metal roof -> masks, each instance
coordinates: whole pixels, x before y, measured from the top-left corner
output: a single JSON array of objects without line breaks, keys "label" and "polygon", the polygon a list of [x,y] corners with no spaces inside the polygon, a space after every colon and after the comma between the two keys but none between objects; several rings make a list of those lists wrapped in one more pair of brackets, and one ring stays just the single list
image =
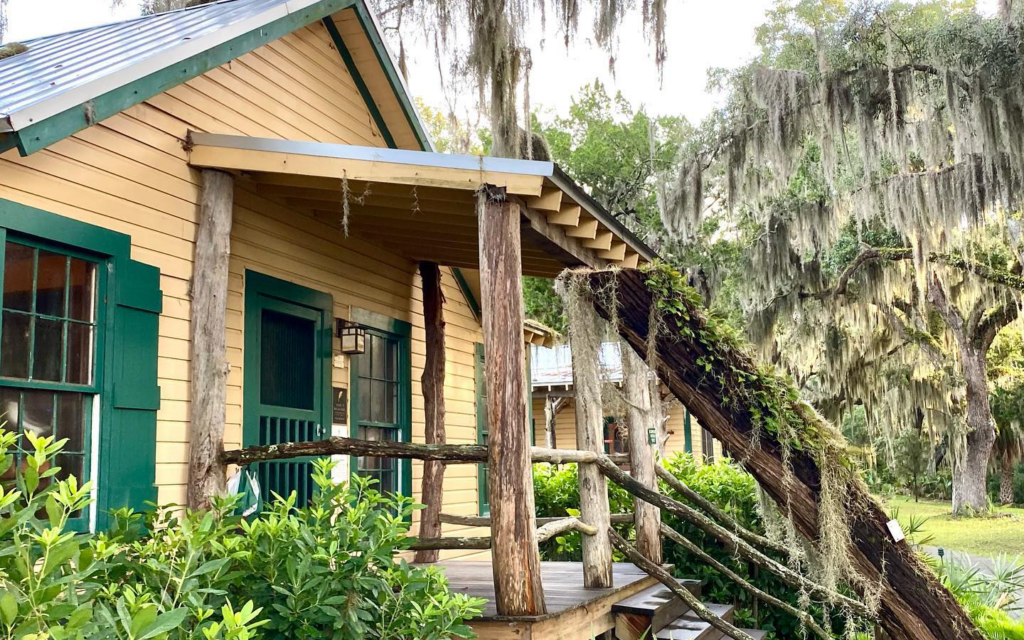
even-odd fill
[{"label": "metal roof", "polygon": [[306,9],[322,0],[224,0],[214,3],[23,41],[29,51],[0,61],[0,131],[15,131],[81,104],[112,89],[125,85],[290,14]]},{"label": "metal roof", "polygon": [[[533,345],[531,349],[531,371],[532,387],[537,388],[542,387],[569,386],[573,385],[572,354],[569,344],[549,348]],[[611,382],[622,382],[623,375],[620,346],[619,342],[607,342],[602,344],[599,359],[602,379]]]}]

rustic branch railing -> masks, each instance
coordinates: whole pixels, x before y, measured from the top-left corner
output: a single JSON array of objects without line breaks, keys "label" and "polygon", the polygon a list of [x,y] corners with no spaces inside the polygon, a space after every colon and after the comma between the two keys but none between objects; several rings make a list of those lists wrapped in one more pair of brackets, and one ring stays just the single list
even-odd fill
[{"label": "rustic branch railing", "polygon": [[[318,457],[334,455],[343,455],[413,459],[428,461],[438,461],[448,464],[481,463],[487,461],[487,445],[430,444],[372,441],[340,437],[332,437],[324,440],[252,446],[242,449],[227,451],[222,454],[221,459],[224,464],[248,465],[259,462],[304,457]],[[587,451],[552,449],[532,447],[532,462],[537,463],[564,464],[569,463],[595,463],[601,454]],[[614,464],[622,464],[628,461],[624,454],[610,457]]]},{"label": "rustic branch railing", "polygon": [[[491,548],[492,541],[491,537],[458,537],[451,536],[447,537],[424,539],[419,539],[410,546],[411,550],[486,550]],[[568,532],[576,531],[589,536],[597,535],[597,528],[574,517],[549,519],[542,525],[537,528],[536,533],[538,544],[544,543],[558,535]]]},{"label": "rustic branch railing", "polygon": [[[442,513],[440,517],[442,523],[457,525],[477,527],[490,527],[492,522],[490,516],[467,516]],[[619,513],[610,515],[612,524],[628,524],[634,522],[634,514],[630,513]],[[539,517],[536,519],[538,526],[560,521],[565,519],[565,515],[555,517]]]},{"label": "rustic branch railing", "polygon": [[[656,469],[658,477],[708,514],[665,495],[641,483],[620,468],[626,456],[583,451],[532,447],[532,462],[560,464],[573,463],[594,465],[609,479],[637,498],[680,517],[721,542],[724,547],[777,576],[787,584],[827,601],[836,603],[861,616],[871,617],[867,607],[862,603],[827,589],[761,552],[754,545],[778,552],[786,551],[780,545],[745,529],[733,519],[681,482],[659,464]],[[440,461],[447,464],[484,462],[487,458],[487,447],[482,445],[433,445],[414,443],[380,442],[334,437],[327,440],[252,447],[225,452],[222,457],[223,463],[244,465],[268,460],[335,455],[405,458]],[[577,531],[588,536],[595,536],[599,529],[574,517],[537,518],[536,538],[539,545],[562,533]],[[662,534],[695,553],[757,598],[791,613],[789,607],[745,582],[734,573],[716,562],[676,532],[663,524]],[[491,537],[448,537],[416,539],[410,550],[489,550],[492,545]],[[648,560],[619,536],[611,537],[612,544],[638,566],[660,580],[665,570]],[[489,516],[461,516],[441,513],[440,519],[442,523],[490,528],[492,522]],[[611,515],[612,524],[633,523],[634,513]],[[808,627],[819,636],[824,631],[808,622]],[[652,566],[658,571],[647,571]]]},{"label": "rustic branch railing", "polygon": [[736,640],[754,640],[753,637],[712,612],[695,596],[687,589],[682,586],[667,570],[649,560],[611,528],[609,528],[609,535],[613,546],[626,556],[631,562],[662,583],[674,594],[686,603],[696,615],[723,633],[727,637]]}]

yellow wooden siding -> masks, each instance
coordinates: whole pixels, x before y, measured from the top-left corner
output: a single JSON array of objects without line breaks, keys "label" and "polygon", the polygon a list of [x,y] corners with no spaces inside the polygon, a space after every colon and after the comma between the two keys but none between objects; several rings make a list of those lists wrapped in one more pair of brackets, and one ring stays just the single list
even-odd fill
[{"label": "yellow wooden siding", "polygon": [[[188,460],[190,281],[201,185],[200,173],[189,167],[183,146],[188,130],[379,146],[385,144],[324,27],[318,22],[129,109],[25,159],[12,150],[0,156],[0,197],[130,235],[133,258],[160,267],[164,303],[159,325],[158,375],[162,405],[158,413],[156,479],[161,503],[184,503]],[[423,440],[423,407],[419,379],[424,359],[420,285],[415,264],[367,242],[344,238],[337,226],[298,215],[258,195],[239,180],[232,237],[227,324],[228,357],[232,366],[228,377],[226,443],[230,447],[240,444],[242,419],[244,271],[250,269],[331,293],[337,317],[349,317],[354,306],[412,323],[413,439]],[[474,343],[482,341],[481,330],[449,269],[442,270],[448,332],[446,393],[448,440],[469,444],[476,441]],[[446,471],[445,512],[461,514],[477,513],[476,465],[452,466]],[[348,386],[348,366],[332,370],[335,386]],[[414,490],[418,498],[421,465],[414,465]],[[445,533],[482,535],[451,526]]]}]

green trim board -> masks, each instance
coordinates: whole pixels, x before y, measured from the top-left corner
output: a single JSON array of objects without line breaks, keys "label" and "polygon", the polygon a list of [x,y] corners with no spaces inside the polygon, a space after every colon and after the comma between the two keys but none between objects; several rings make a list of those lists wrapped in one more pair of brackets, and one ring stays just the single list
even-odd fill
[{"label": "green trim board", "polygon": [[334,43],[356,86],[388,147],[397,148],[395,141],[379,109],[360,72],[332,18],[328,16],[321,20]]},{"label": "green trim board", "polygon": [[395,67],[385,44],[381,38],[374,19],[369,12],[365,0],[360,0],[353,5],[359,21],[371,44],[379,64],[402,107],[403,112],[413,133],[420,145],[422,150],[433,150],[428,136],[423,129],[413,104],[405,88],[398,71]]},{"label": "green trim board", "polygon": [[[139,509],[156,500],[155,476],[156,415],[160,402],[157,372],[159,314],[162,309],[162,295],[159,288],[159,269],[130,259],[130,238],[126,235],[0,198],[0,228],[23,239],[34,238],[65,253],[86,256],[100,265],[94,372],[96,383],[87,389],[95,394],[91,403],[99,402],[97,433],[90,438],[92,479],[96,482],[96,505],[90,516],[95,529],[104,529],[109,522],[109,510],[121,507]],[[40,388],[84,391],[81,385],[50,385],[35,383]]]},{"label": "green trim board", "polygon": [[[359,373],[359,355],[350,357],[349,362],[350,373],[349,386],[350,407],[349,411],[350,437],[358,438],[359,427],[375,427],[397,429],[400,440],[404,442],[412,442],[412,378],[411,347],[412,325],[408,322],[388,317],[381,314],[354,307],[350,311],[350,320],[366,329],[368,340],[374,335],[396,342],[398,346],[397,359],[398,386],[397,393],[396,423],[377,423],[361,419],[360,394],[361,381]],[[399,489],[403,496],[412,497],[412,459],[401,459],[399,463]],[[350,457],[350,476],[357,473],[357,456]]]},{"label": "green trim board", "polygon": [[689,410],[684,407],[684,448],[686,453],[691,454],[693,453],[692,435],[692,425],[691,416]]},{"label": "green trim board", "polygon": [[[487,444],[488,429],[486,395],[486,387],[484,365],[484,345],[480,343],[474,343],[475,402],[477,429],[477,444],[483,445]],[[478,506],[478,515],[489,515],[489,501],[488,468],[486,463],[477,464]]]},{"label": "green trim board", "polygon": [[18,148],[23,157],[33,153],[141,102],[233,60],[287,34],[356,4],[362,0],[323,0],[302,11],[290,14],[196,55],[96,97],[87,102],[24,128],[16,134]]},{"label": "green trim board", "polygon": [[460,269],[452,267],[452,271],[460,290],[464,295],[474,317],[479,323],[482,319],[481,308],[479,303],[467,280]]}]

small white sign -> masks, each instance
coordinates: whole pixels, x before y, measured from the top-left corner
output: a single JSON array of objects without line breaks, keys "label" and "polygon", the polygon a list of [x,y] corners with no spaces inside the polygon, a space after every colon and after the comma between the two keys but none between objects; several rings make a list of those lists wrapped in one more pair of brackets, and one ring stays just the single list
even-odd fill
[{"label": "small white sign", "polygon": [[906,538],[900,524],[895,518],[887,522],[887,527],[891,536],[896,544],[902,541]]},{"label": "small white sign", "polygon": [[[350,456],[344,455],[331,456],[332,461],[336,462],[337,466],[333,470],[332,475],[332,479],[335,483],[348,482],[350,474]],[[336,424],[332,424],[331,436],[336,437],[348,437],[349,433],[349,429],[348,425]]]}]

